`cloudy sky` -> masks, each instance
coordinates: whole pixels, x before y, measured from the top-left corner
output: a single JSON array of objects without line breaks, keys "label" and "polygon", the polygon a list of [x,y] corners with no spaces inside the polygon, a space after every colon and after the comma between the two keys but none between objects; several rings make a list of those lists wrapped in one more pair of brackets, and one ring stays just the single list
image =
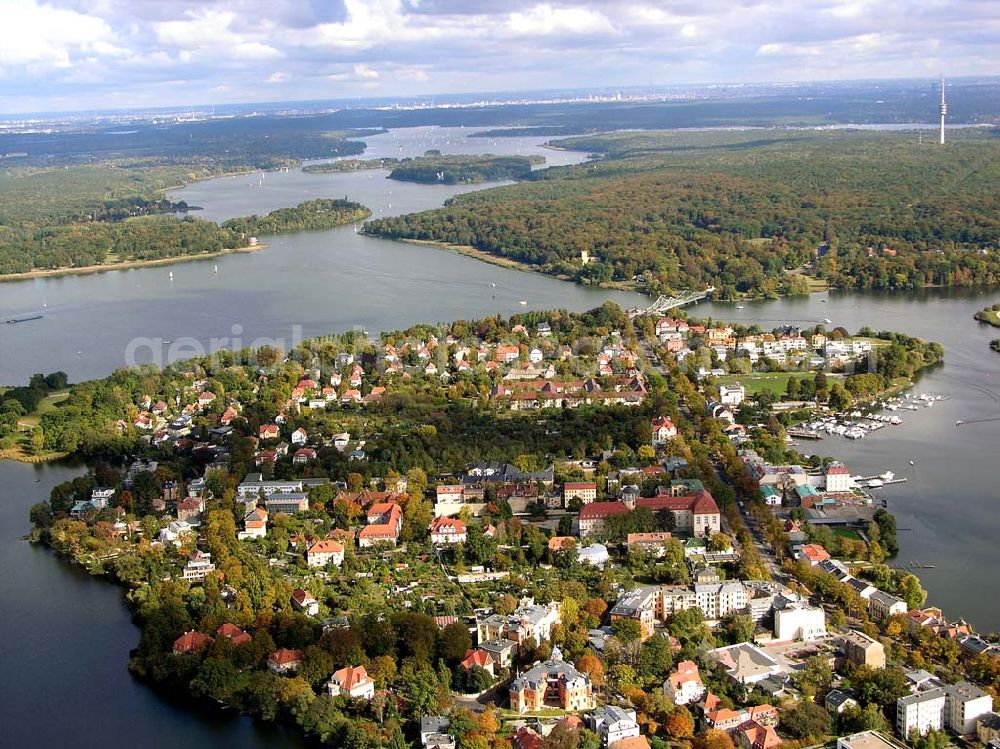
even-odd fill
[{"label": "cloudy sky", "polygon": [[485,91],[723,82],[812,80],[1000,74],[1000,6],[993,0],[533,0],[29,0],[0,0],[0,112],[15,112]]}]

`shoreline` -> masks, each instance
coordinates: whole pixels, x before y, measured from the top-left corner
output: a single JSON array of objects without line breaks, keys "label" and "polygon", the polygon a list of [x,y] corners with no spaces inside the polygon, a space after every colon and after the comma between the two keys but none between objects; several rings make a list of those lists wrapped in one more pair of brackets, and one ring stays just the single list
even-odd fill
[{"label": "shoreline", "polygon": [[549,273],[535,266],[516,260],[495,255],[468,245],[460,245],[432,240],[401,238],[393,238],[388,241],[395,241],[427,247],[431,247],[473,258],[489,264],[504,268],[539,274],[552,278],[584,286],[593,286],[597,288],[649,294],[641,291],[632,284],[625,282],[616,282],[596,284],[584,284],[580,280],[565,274]]},{"label": "shoreline", "polygon": [[265,243],[260,243],[256,245],[237,248],[229,248],[218,251],[186,255],[182,255],[144,260],[131,260],[99,265],[45,269],[35,269],[22,273],[0,274],[0,283],[13,282],[38,278],[57,277],[68,275],[87,275],[97,273],[168,265],[216,258],[234,254],[247,254],[266,249],[269,245]]},{"label": "shoreline", "polygon": [[61,460],[70,457],[71,453],[59,452],[46,453],[41,455],[28,455],[18,446],[12,448],[0,449],[0,461],[10,461],[31,464],[39,464]]}]

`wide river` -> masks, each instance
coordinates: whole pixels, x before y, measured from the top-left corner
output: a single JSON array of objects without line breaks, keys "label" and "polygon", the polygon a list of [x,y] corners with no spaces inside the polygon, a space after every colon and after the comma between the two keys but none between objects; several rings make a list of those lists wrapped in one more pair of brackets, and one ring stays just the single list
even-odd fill
[{"label": "wide river", "polygon": [[[244,345],[261,336],[283,340],[358,327],[374,332],[419,322],[515,312],[527,308],[590,308],[609,298],[629,307],[644,301],[639,295],[589,289],[539,275],[504,269],[440,250],[360,237],[351,226],[333,230],[275,238],[267,251],[169,266],[0,284],[0,317],[43,311],[43,320],[0,327],[0,383],[20,383],[33,372],[63,369],[74,379],[102,376],[127,361],[129,343],[139,338],[168,339],[154,355],[168,359],[177,343],[187,338],[207,347],[213,338],[232,337],[235,324]],[[906,295],[823,294],[801,299],[731,305],[703,303],[691,311],[724,319],[807,325],[826,318],[853,331],[862,325],[907,332],[945,345],[946,362],[921,378],[916,390],[946,396],[934,408],[902,413],[905,423],[856,442],[835,438],[802,448],[839,456],[857,473],[874,474],[891,469],[909,482],[883,491],[902,528],[900,562],[918,561],[936,568],[919,572],[933,603],[985,630],[1000,629],[1000,598],[994,595],[1000,570],[1000,491],[990,462],[998,456],[1000,420],[954,426],[955,422],[1000,417],[1000,359],[986,345],[996,332],[971,320],[975,310],[1000,299],[1000,291]],[[294,747],[303,743],[279,729],[256,726],[246,718],[192,715],[187,707],[164,700],[129,676],[125,666],[138,637],[117,589],[18,539],[26,532],[29,506],[46,498],[51,487],[83,469],[58,465],[39,467],[0,461],[0,620],[0,746],[124,746],[138,736],[151,747],[200,746]],[[292,172],[210,180],[174,192],[213,219],[264,212],[309,198],[347,196],[372,207],[376,216],[431,208],[465,188],[413,185],[385,180],[381,171],[319,176]],[[446,152],[543,153],[551,164],[577,162],[582,155],[541,149],[539,139],[467,139],[468,130],[411,129],[368,138],[367,156],[417,155],[432,147]],[[146,347],[137,359],[152,358]]]}]

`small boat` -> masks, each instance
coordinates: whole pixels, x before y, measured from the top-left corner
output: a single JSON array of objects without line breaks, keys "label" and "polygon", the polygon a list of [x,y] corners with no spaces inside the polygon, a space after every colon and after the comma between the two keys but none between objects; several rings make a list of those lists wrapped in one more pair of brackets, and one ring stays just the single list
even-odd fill
[{"label": "small boat", "polygon": [[527,305],[527,301],[525,300],[520,300],[519,303],[520,305],[525,306]]},{"label": "small boat", "polygon": [[824,318],[823,321],[824,324],[830,324],[832,323],[831,319],[827,318]]},{"label": "small boat", "polygon": [[741,310],[745,308],[744,307],[743,305],[737,305],[736,308],[737,310]]},{"label": "small boat", "polygon": [[218,273],[218,268],[217,264],[215,264],[213,269],[213,273],[216,274]]},{"label": "small boat", "polygon": [[955,422],[955,426],[959,426],[963,424],[964,423],[962,420],[958,420]]},{"label": "small boat", "polygon": [[912,460],[910,460],[909,463],[911,466],[915,465],[915,462]]},{"label": "small boat", "polygon": [[36,315],[32,316],[17,318],[12,318],[5,320],[6,324],[14,324],[41,319],[42,319],[43,315]]},{"label": "small boat", "polygon": [[828,301],[825,299],[820,299],[821,304],[822,303],[826,303]]},{"label": "small boat", "polygon": [[170,271],[168,275],[168,277],[171,281],[173,279],[174,275],[172,271]]}]

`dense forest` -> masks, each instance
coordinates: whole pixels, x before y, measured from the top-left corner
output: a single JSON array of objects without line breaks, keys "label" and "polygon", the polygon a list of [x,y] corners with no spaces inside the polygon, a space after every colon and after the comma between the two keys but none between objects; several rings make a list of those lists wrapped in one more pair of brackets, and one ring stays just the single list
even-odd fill
[{"label": "dense forest", "polygon": [[544,157],[538,156],[448,155],[433,154],[422,157],[401,160],[393,168],[389,176],[390,179],[423,183],[462,184],[475,184],[483,182],[510,179],[523,179],[529,176],[532,170],[532,166],[544,163]]},{"label": "dense forest", "polygon": [[363,220],[371,215],[371,210],[358,203],[345,199],[317,199],[303,202],[293,208],[278,209],[264,216],[253,215],[248,217],[231,219],[223,223],[222,228],[245,236],[280,233],[294,231],[327,229],[332,227]]},{"label": "dense forest", "polygon": [[992,133],[958,135],[945,149],[917,143],[915,134],[782,131],[734,133],[625,133],[562,140],[554,145],[606,154],[601,160],[531,173],[529,182],[454,197],[443,209],[369,222],[365,231],[375,235],[462,244],[588,282],[626,281],[643,275],[652,291],[715,286],[723,297],[807,290],[804,277],[789,271],[805,271],[838,287],[897,289],[936,285],[968,285],[1000,282],[1000,192],[1000,138]]}]

